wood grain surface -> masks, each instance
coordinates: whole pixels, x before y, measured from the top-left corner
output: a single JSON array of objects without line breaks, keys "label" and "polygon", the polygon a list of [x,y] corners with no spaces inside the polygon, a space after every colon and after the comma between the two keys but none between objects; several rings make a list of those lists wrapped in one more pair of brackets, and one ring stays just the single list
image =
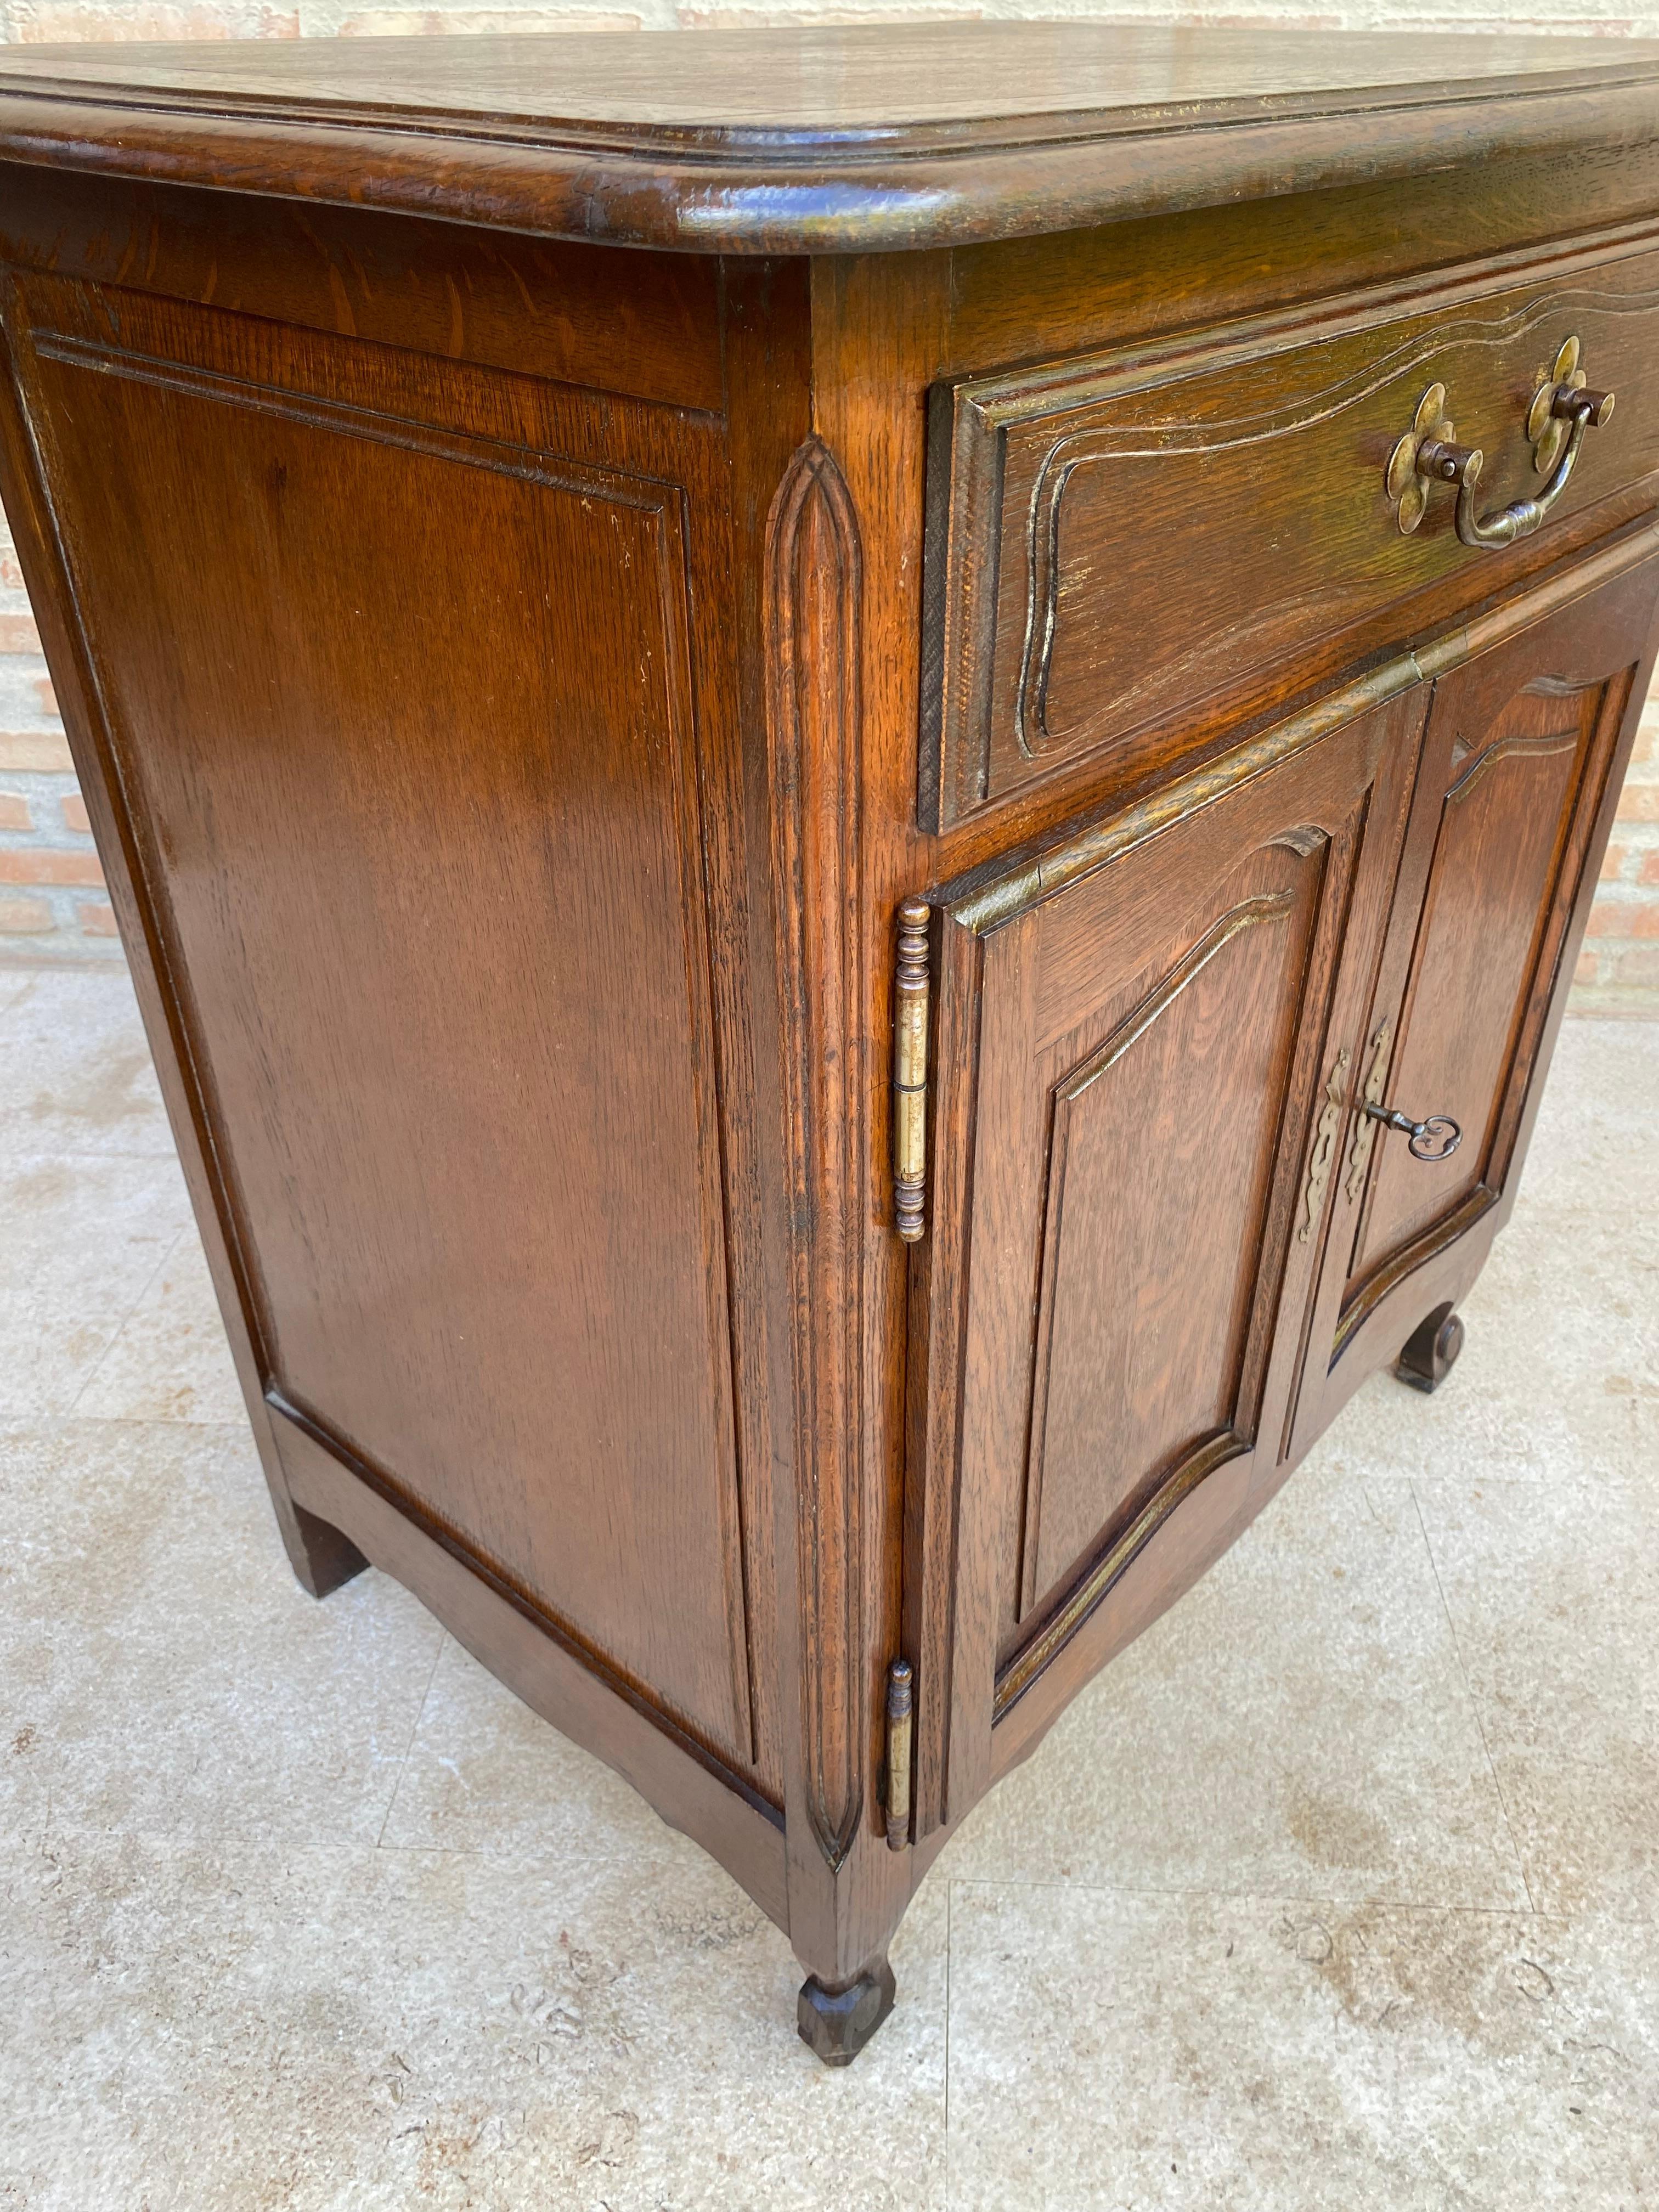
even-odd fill
[{"label": "wood grain surface", "polygon": [[1618,389],[1626,411],[1616,432],[1585,448],[1560,515],[1613,500],[1619,514],[1651,502],[1659,453],[1659,257],[1650,234],[1619,234],[1603,246],[1442,285],[1428,301],[1422,283],[1328,303],[1311,326],[1304,312],[1195,334],[1173,347],[1144,348],[940,387],[934,423],[951,464],[933,517],[930,558],[943,569],[928,653],[939,669],[920,791],[923,817],[942,826],[1094,752],[1124,772],[1172,758],[1209,711],[1246,713],[1279,690],[1289,658],[1310,678],[1397,629],[1401,606],[1434,584],[1451,603],[1490,583],[1455,538],[1451,498],[1433,498],[1419,527],[1402,535],[1385,487],[1386,464],[1427,387],[1440,383],[1460,437],[1483,448],[1486,507],[1538,489],[1527,411],[1565,339],[1578,336],[1598,382]]},{"label": "wood grain surface", "polygon": [[1056,231],[1176,206],[1212,205],[1521,151],[1547,154],[1591,142],[1614,148],[1650,137],[1659,48],[1654,42],[1397,36],[1072,22],[918,23],[680,33],[195,44],[16,49],[0,54],[0,153],[23,162],[435,215],[541,234],[708,252],[781,253],[888,250]]}]

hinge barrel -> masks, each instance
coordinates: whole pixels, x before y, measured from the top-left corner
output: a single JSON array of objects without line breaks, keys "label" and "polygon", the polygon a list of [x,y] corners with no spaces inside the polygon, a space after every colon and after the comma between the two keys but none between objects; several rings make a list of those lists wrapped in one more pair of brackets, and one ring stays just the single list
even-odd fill
[{"label": "hinge barrel", "polygon": [[896,963],[895,975],[893,1084],[893,1154],[896,1224],[900,1238],[908,1243],[920,1242],[924,1233],[930,980],[928,961],[929,906],[921,900],[908,900],[899,909]]},{"label": "hinge barrel", "polygon": [[911,1815],[911,1776],[913,1732],[913,1670],[908,1661],[894,1659],[888,1670],[886,1701],[886,1748],[885,1811],[886,1838],[890,1849],[899,1850],[908,1845]]}]

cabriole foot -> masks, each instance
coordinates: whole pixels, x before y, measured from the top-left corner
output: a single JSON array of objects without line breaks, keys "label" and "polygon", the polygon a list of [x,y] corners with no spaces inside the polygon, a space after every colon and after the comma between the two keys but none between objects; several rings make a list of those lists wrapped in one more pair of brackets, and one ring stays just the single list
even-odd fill
[{"label": "cabriole foot", "polygon": [[828,2066],[848,2065],[871,2039],[892,2009],[896,1993],[895,1978],[884,1956],[872,1963],[859,1978],[839,1990],[829,1989],[814,1975],[802,1985],[798,1999],[798,2030],[801,2038]]},{"label": "cabriole foot", "polygon": [[1432,1393],[1445,1378],[1459,1356],[1464,1342],[1464,1324],[1449,1304],[1443,1304],[1431,1312],[1407,1340],[1400,1355],[1395,1372],[1400,1380],[1423,1393]]}]

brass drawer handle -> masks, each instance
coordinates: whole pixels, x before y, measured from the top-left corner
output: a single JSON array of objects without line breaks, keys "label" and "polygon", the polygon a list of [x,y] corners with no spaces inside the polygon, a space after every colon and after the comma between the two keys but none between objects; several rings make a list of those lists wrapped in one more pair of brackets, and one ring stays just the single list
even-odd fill
[{"label": "brass drawer handle", "polygon": [[1386,485],[1401,532],[1409,534],[1422,522],[1431,484],[1440,482],[1457,484],[1455,525],[1458,538],[1471,548],[1502,548],[1535,532],[1567,486],[1588,428],[1603,427],[1613,413],[1614,394],[1590,390],[1580,363],[1580,341],[1573,335],[1559,349],[1552,373],[1542,377],[1526,419],[1536,471],[1548,477],[1541,491],[1482,517],[1475,512],[1475,489],[1484,465],[1483,452],[1456,444],[1452,423],[1444,416],[1445,386],[1431,384],[1419,403],[1412,428],[1397,441],[1387,465]]},{"label": "brass drawer handle", "polygon": [[1449,1158],[1462,1142],[1462,1127],[1449,1116],[1435,1115],[1416,1121],[1402,1111],[1367,1101],[1362,1109],[1364,1115],[1385,1127],[1408,1135],[1408,1149],[1414,1158],[1432,1164]]}]

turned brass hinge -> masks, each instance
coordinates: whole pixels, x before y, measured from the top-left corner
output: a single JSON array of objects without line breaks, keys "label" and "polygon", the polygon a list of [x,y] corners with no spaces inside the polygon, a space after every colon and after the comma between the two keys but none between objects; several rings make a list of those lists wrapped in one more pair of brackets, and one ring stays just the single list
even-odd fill
[{"label": "turned brass hinge", "polygon": [[910,1243],[921,1240],[924,1231],[930,981],[928,962],[929,906],[921,900],[908,900],[899,908],[894,1009],[893,1096],[893,1162],[896,1225],[900,1238]]},{"label": "turned brass hinge", "polygon": [[889,1666],[886,1694],[886,1759],[884,1795],[887,1845],[893,1850],[903,1850],[908,1844],[911,1814],[911,1774],[913,1734],[913,1671],[909,1662],[901,1658],[894,1660]]}]

